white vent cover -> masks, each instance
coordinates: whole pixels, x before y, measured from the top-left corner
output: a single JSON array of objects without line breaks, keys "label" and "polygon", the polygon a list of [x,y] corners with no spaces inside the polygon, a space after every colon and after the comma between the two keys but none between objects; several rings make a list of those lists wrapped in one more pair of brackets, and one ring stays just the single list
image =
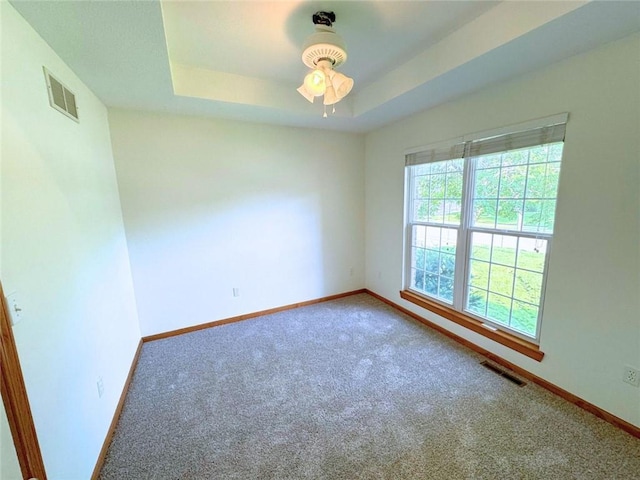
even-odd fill
[{"label": "white vent cover", "polygon": [[78,110],[74,94],[56,78],[43,66],[47,85],[50,106],[79,123]]}]

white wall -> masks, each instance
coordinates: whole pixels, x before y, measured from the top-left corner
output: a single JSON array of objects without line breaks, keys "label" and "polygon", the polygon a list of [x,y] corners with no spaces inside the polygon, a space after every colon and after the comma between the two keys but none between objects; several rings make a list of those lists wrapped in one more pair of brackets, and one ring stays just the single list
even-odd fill
[{"label": "white wall", "polygon": [[22,480],[21,471],[15,448],[11,434],[3,402],[0,401],[0,478],[4,480]]},{"label": "white wall", "polygon": [[[623,365],[628,364],[640,367],[640,52],[640,36],[636,34],[586,54],[574,57],[516,80],[492,87],[417,115],[371,133],[366,138],[366,245],[367,287],[494,353],[640,427],[640,390],[621,382]],[[570,113],[559,190],[559,198],[541,335],[541,348],[546,354],[541,364],[398,298],[402,286],[402,263],[404,150],[470,133],[508,125],[566,111]]]},{"label": "white wall", "polygon": [[[142,333],[149,335],[352,290],[364,287],[364,137],[358,135],[170,115],[110,110],[109,116],[113,146]],[[241,289],[239,298],[232,297],[233,287]]]},{"label": "white wall", "polygon": [[[1,276],[5,293],[17,290],[25,318],[13,328],[39,440],[49,479],[89,479],[104,440],[140,337],[135,303],[110,141],[106,108],[100,102],[7,2],[1,2],[2,50],[2,118],[1,173],[2,251]],[[80,115],[79,124],[49,107],[42,66],[45,66],[76,94]],[[98,397],[96,383],[99,376],[103,377],[105,392],[102,398]]]}]

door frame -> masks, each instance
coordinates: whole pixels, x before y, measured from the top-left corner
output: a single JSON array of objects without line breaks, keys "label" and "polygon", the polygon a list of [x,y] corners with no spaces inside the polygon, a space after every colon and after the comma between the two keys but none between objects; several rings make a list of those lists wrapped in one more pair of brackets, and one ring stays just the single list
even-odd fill
[{"label": "door frame", "polygon": [[0,352],[1,394],[22,474],[24,479],[46,480],[46,473],[32,415],[10,320],[8,307],[0,281],[0,300],[1,304],[0,313]]}]

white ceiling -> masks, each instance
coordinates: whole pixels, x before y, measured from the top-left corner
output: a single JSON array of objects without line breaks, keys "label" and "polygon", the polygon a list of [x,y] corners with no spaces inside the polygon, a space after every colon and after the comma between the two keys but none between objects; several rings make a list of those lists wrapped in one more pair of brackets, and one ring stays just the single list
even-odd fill
[{"label": "white ceiling", "polygon": [[[640,2],[497,1],[268,1],[38,1],[12,0],[12,4],[106,105],[118,107],[248,120],[286,125],[364,132],[496,82],[500,82],[640,30]],[[348,44],[348,60],[339,70],[355,79],[355,88],[336,108],[336,114],[322,119],[322,105],[309,103],[295,91],[307,70],[300,60],[302,42],[315,30],[310,16],[319,10],[336,12],[335,28]]]}]

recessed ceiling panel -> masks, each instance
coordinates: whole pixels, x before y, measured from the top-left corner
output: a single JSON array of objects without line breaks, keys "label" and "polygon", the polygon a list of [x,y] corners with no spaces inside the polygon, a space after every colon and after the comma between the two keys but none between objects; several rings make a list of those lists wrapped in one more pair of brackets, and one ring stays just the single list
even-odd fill
[{"label": "recessed ceiling panel", "polygon": [[187,1],[163,1],[162,5],[164,24],[170,60],[179,64],[250,77],[296,82],[306,69],[300,59],[304,39],[315,31],[311,16],[319,10],[336,12],[335,30],[347,41],[348,59],[342,70],[356,81],[356,86],[368,83],[380,74],[388,72],[499,3],[494,1],[406,1],[301,2],[217,1],[209,2]]},{"label": "recessed ceiling panel", "polygon": [[[122,0],[118,1],[60,0],[11,0],[13,6],[82,80],[107,106],[246,120],[259,122],[349,131],[369,131],[410,114],[588,50],[640,30],[640,2],[598,1],[515,1],[497,2],[467,1],[242,1]],[[347,44],[348,60],[339,70],[356,81],[354,89],[328,118],[322,118],[323,105],[309,103],[296,92],[307,70],[301,60],[303,42],[314,30],[311,15],[320,10],[336,12],[335,28]]]}]

